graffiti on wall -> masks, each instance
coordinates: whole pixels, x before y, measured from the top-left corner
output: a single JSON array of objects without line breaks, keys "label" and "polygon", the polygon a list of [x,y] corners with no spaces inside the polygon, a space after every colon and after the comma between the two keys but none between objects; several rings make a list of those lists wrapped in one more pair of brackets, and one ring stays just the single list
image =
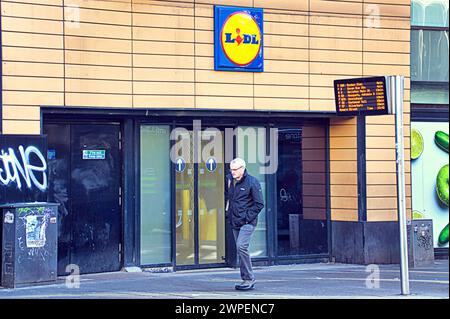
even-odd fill
[{"label": "graffiti on wall", "polygon": [[0,204],[24,202],[28,202],[47,201],[48,185],[47,141],[45,136],[27,135],[0,135]]},{"label": "graffiti on wall", "polygon": [[[0,183],[7,187],[11,183],[16,183],[18,190],[22,189],[23,185],[29,188],[35,187],[44,192],[47,188],[47,178],[46,174],[47,168],[47,163],[44,156],[38,148],[34,146],[29,146],[25,148],[23,145],[19,145],[17,155],[14,149],[10,147],[6,152],[2,149],[0,152]],[[34,156],[39,160],[39,165],[31,165],[30,158]]]}]

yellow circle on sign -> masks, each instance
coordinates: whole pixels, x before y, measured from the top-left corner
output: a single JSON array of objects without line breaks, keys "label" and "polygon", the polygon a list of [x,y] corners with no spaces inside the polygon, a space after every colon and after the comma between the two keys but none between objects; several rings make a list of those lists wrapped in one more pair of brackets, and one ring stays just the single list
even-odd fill
[{"label": "yellow circle on sign", "polygon": [[230,61],[239,66],[246,66],[253,62],[257,57],[260,51],[261,45],[261,31],[256,21],[248,14],[244,12],[238,12],[229,16],[223,26],[221,34],[221,40],[223,51]]}]

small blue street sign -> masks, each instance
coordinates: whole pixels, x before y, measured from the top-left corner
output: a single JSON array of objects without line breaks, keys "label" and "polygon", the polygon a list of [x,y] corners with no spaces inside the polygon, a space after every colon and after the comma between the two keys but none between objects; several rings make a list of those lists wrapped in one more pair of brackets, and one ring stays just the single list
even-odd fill
[{"label": "small blue street sign", "polygon": [[206,163],[206,167],[209,172],[214,172],[216,170],[217,166],[217,162],[215,158],[213,157],[211,157],[207,159]]},{"label": "small blue street sign", "polygon": [[184,159],[180,157],[180,158],[177,159],[175,164],[175,168],[178,173],[180,173],[184,171],[186,167],[186,163]]}]

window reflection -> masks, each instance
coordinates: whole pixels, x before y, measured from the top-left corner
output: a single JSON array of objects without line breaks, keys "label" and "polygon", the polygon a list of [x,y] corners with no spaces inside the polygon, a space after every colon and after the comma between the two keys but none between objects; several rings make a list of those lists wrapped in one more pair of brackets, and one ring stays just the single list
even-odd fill
[{"label": "window reflection", "polygon": [[449,5],[448,0],[411,0],[411,24],[415,26],[449,27]]},{"label": "window reflection", "polygon": [[212,149],[207,158],[203,158],[201,163],[199,163],[198,180],[199,241],[199,262],[208,264],[215,263],[223,263],[225,256],[225,240],[224,193],[224,170],[223,147],[223,136],[220,131],[208,133],[210,139],[203,138],[202,143],[202,150],[207,149],[207,145],[214,140],[221,149]]},{"label": "window reflection", "polygon": [[266,175],[261,173],[260,168],[265,166],[261,162],[262,154],[266,155],[266,133],[264,127],[238,127],[237,150],[238,148],[237,156],[245,160],[246,161],[248,173],[258,179],[261,185],[265,204],[265,206],[258,216],[258,222],[249,247],[250,253],[252,257],[262,257],[267,256],[267,242],[266,238],[267,234],[266,211],[267,204],[266,195]]},{"label": "window reflection", "polygon": [[[195,218],[194,214],[195,204],[194,200],[195,192],[195,185],[194,164],[192,160],[185,159],[185,168],[176,170],[176,221],[176,265],[191,265],[195,263]],[[193,159],[192,131],[184,135],[180,134],[180,140],[183,139],[188,142],[189,148],[189,159]],[[183,154],[177,154],[181,156]]]},{"label": "window reflection", "polygon": [[411,47],[412,64],[411,73],[411,81],[449,82],[449,34],[445,31],[412,30]]},{"label": "window reflection", "polygon": [[170,165],[169,150],[170,146],[168,126],[141,126],[141,133],[141,223],[140,236],[141,254],[141,265],[171,263],[171,217],[170,190]]},{"label": "window reflection", "polygon": [[279,166],[277,174],[277,230],[278,236],[277,240],[278,256],[327,253],[327,228],[326,205],[326,161],[325,128],[321,126],[307,126],[299,128],[279,128]]}]

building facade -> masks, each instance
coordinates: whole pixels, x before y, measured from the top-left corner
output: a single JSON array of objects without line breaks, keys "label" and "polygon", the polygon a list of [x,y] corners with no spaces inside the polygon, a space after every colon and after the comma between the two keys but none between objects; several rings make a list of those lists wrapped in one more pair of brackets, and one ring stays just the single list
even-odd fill
[{"label": "building facade", "polygon": [[[264,0],[176,1],[111,0],[11,0],[1,2],[2,90],[2,134],[48,135],[49,201],[59,202],[59,273],[64,274],[68,265],[78,265],[82,273],[118,270],[128,266],[192,268],[234,265],[236,261],[234,247],[224,215],[223,180],[229,157],[242,156],[249,164],[247,169],[261,181],[267,205],[261,213],[251,248],[255,263],[315,262],[332,260],[353,263],[393,263],[399,260],[396,187],[395,126],[393,115],[366,117],[336,117],[333,84],[334,79],[386,75],[405,75],[405,138],[407,213],[411,219],[410,110],[410,61],[411,5],[409,0],[299,1]],[[214,5],[262,8],[264,13],[264,73],[214,71]],[[213,163],[202,157],[197,161],[186,161],[190,154],[170,156],[177,143],[205,148],[211,139],[219,140],[224,148],[212,150]],[[278,160],[277,171],[261,170],[272,163],[263,156],[272,153]],[[271,138],[276,128],[278,139]],[[264,154],[255,161],[255,154]]]},{"label": "building facade", "polygon": [[448,201],[441,197],[435,195],[442,184],[437,177],[439,173],[443,174],[446,164],[448,168],[448,147],[439,148],[439,136],[448,138],[449,96],[449,6],[447,1],[434,0],[422,1],[412,1],[411,18],[411,122],[412,133],[422,142],[416,144],[423,147],[418,149],[411,163],[412,191],[412,207],[415,219],[433,219],[434,247],[438,255],[448,255],[448,235],[445,240],[445,231],[448,227],[449,218]]}]

